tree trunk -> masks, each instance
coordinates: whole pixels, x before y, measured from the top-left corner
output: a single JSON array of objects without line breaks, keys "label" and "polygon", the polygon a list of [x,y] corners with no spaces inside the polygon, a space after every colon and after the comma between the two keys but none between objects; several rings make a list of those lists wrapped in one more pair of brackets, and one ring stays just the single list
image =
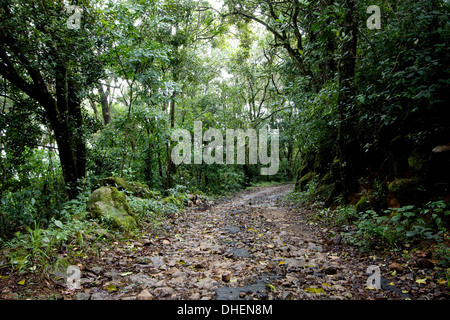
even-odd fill
[{"label": "tree trunk", "polygon": [[344,31],[348,38],[343,42],[342,53],[342,59],[339,66],[339,92],[338,103],[339,121],[337,143],[337,156],[339,160],[340,183],[344,197],[347,198],[355,190],[357,183],[356,166],[359,149],[355,129],[352,123],[356,112],[354,103],[355,87],[354,83],[357,42],[358,5],[356,0],[345,0],[345,5],[346,11],[344,21]]},{"label": "tree trunk", "polygon": [[105,126],[112,122],[111,112],[111,105],[108,99],[110,92],[110,87],[108,86],[106,91],[103,90],[103,87],[99,82],[98,87],[97,85],[100,95],[100,102],[102,109],[102,113],[104,124]]},{"label": "tree trunk", "polygon": [[[171,158],[171,150],[170,141],[168,141],[166,145],[167,160],[166,175],[166,188],[169,189],[173,187],[173,180],[172,175],[176,173],[176,169],[177,169]],[[175,127],[175,112],[176,102],[175,100],[176,96],[176,92],[174,91],[172,95],[172,99],[169,103],[170,111],[169,109],[170,117],[170,125],[172,129]]]},{"label": "tree trunk", "polygon": [[[79,192],[78,183],[86,174],[86,148],[83,130],[83,120],[80,96],[81,88],[75,82],[76,77],[72,75],[71,61],[62,58],[57,45],[49,40],[52,44],[46,53],[46,58],[51,60],[54,66],[50,77],[43,74],[40,67],[38,54],[32,55],[27,51],[33,48],[23,46],[10,31],[7,27],[0,30],[0,75],[43,107],[45,111],[45,115],[53,131],[58,148],[60,161],[66,186],[66,191],[70,199],[75,198]],[[10,18],[14,15],[5,3],[2,7],[2,18]],[[42,26],[36,26],[41,32],[46,33]],[[54,88],[50,88],[54,82]]]}]

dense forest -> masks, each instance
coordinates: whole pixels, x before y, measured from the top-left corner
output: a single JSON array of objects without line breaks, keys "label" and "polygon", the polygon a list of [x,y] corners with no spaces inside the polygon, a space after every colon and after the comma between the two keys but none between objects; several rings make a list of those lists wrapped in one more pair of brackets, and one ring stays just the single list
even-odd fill
[{"label": "dense forest", "polygon": [[[450,216],[450,119],[449,115],[450,5],[446,0],[319,0],[251,0],[128,0],[28,1],[1,0],[0,5],[0,245],[0,268],[30,273],[53,262],[61,245],[82,247],[83,241],[109,241],[104,235],[113,233],[119,223],[105,219],[94,222],[90,202],[100,187],[115,186],[110,196],[128,202],[130,214],[140,218],[138,224],[157,230],[164,219],[176,219],[177,213],[202,198],[204,203],[250,187],[289,183],[296,186],[285,198],[296,206],[315,207],[317,219],[339,228],[348,243],[364,250],[386,248],[400,251],[403,245],[432,246],[434,262],[444,270],[450,267],[449,228]],[[246,134],[243,140],[229,134],[230,130]],[[238,142],[231,150],[225,137]],[[182,153],[182,162],[173,160]]]}]

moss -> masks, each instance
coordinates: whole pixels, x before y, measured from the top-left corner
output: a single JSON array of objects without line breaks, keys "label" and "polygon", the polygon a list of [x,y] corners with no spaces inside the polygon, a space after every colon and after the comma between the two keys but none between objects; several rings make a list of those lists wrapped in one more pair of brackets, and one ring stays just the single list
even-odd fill
[{"label": "moss", "polygon": [[172,196],[169,196],[165,198],[161,201],[165,204],[170,203],[175,204],[178,208],[182,208],[183,206],[182,200],[181,200],[177,198]]},{"label": "moss", "polygon": [[134,195],[134,196],[146,199],[154,199],[159,197],[162,195],[157,191],[152,191],[148,185],[140,182],[131,181],[127,181],[126,179],[118,177],[106,177],[108,178],[101,179],[98,183],[102,186],[108,186],[117,187],[121,191],[127,191]]},{"label": "moss", "polygon": [[417,186],[417,181],[414,179],[397,179],[390,183],[388,187],[389,191],[395,193],[412,192]]},{"label": "moss", "polygon": [[364,212],[370,208],[370,205],[369,200],[367,196],[363,196],[356,204],[355,207],[358,213],[359,212]]},{"label": "moss", "polygon": [[92,218],[96,219],[110,227],[127,230],[131,230],[137,228],[138,224],[135,216],[129,206],[125,195],[117,190],[115,187],[101,187],[93,192],[89,198],[87,208]]},{"label": "moss", "polygon": [[312,196],[312,199],[310,200],[322,200],[326,201],[330,196],[331,195],[334,188],[335,184],[320,184]]},{"label": "moss", "polygon": [[390,193],[394,194],[397,199],[401,205],[411,204],[415,203],[420,200],[421,191],[418,189],[420,180],[413,178],[411,179],[399,179],[395,180],[389,184],[388,189]]},{"label": "moss", "polygon": [[304,189],[309,182],[314,178],[314,172],[309,172],[303,176],[298,182],[298,190],[300,191],[304,191]]}]

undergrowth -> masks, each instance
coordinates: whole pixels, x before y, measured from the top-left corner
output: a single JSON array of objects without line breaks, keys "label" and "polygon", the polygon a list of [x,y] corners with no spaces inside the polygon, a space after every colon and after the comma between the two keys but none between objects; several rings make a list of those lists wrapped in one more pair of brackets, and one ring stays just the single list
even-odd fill
[{"label": "undergrowth", "polygon": [[[376,210],[372,209],[358,212],[355,205],[339,205],[333,209],[323,207],[323,203],[314,203],[319,208],[313,218],[322,224],[335,230],[328,235],[332,237],[339,233],[347,244],[358,247],[361,251],[380,250],[388,249],[393,252],[397,252],[409,247],[433,246],[434,255],[441,267],[450,267],[450,238],[449,234],[450,206],[441,200],[437,201],[431,201],[419,206],[408,205],[397,208],[391,208]],[[304,192],[290,193],[285,199],[297,205],[310,205],[313,201],[311,197],[314,192],[315,186],[314,182],[308,185]]]},{"label": "undergrowth", "polygon": [[90,218],[86,208],[90,192],[84,192],[75,199],[67,202],[61,209],[57,218],[52,218],[44,228],[36,221],[32,227],[27,226],[16,232],[13,237],[0,243],[0,247],[4,247],[3,255],[0,255],[0,267],[9,266],[12,270],[21,274],[29,272],[45,274],[50,274],[57,260],[63,257],[72,263],[81,258],[85,258],[89,255],[98,255],[101,248],[106,246],[114,241],[135,236],[142,232],[152,233],[163,227],[168,217],[178,212],[181,207],[171,203],[166,203],[161,200],[153,199],[143,199],[127,195],[129,205],[141,224],[141,230],[130,232],[119,231]]}]

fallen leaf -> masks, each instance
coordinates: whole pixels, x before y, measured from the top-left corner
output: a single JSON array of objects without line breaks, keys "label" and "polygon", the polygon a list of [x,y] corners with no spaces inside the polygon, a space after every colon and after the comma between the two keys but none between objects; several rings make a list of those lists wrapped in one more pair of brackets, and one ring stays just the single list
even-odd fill
[{"label": "fallen leaf", "polygon": [[418,279],[417,278],[416,283],[422,284],[426,284],[426,282],[427,278],[422,278],[424,279]]},{"label": "fallen leaf", "polygon": [[20,285],[24,285],[26,280],[24,279],[20,281],[16,284]]},{"label": "fallen leaf", "polygon": [[306,288],[305,291],[310,293],[321,294],[319,293],[324,293],[324,290],[321,288]]},{"label": "fallen leaf", "polygon": [[448,282],[444,279],[440,279],[440,281],[439,279],[437,283],[440,284],[444,284]]},{"label": "fallen leaf", "polygon": [[120,274],[122,277],[133,274],[133,272],[125,272]]},{"label": "fallen leaf", "polygon": [[270,284],[266,284],[266,287],[270,288],[272,291],[276,292],[276,288],[272,285]]},{"label": "fallen leaf", "polygon": [[117,291],[117,287],[115,285],[111,284],[109,284],[107,288],[108,291],[110,292]]}]

